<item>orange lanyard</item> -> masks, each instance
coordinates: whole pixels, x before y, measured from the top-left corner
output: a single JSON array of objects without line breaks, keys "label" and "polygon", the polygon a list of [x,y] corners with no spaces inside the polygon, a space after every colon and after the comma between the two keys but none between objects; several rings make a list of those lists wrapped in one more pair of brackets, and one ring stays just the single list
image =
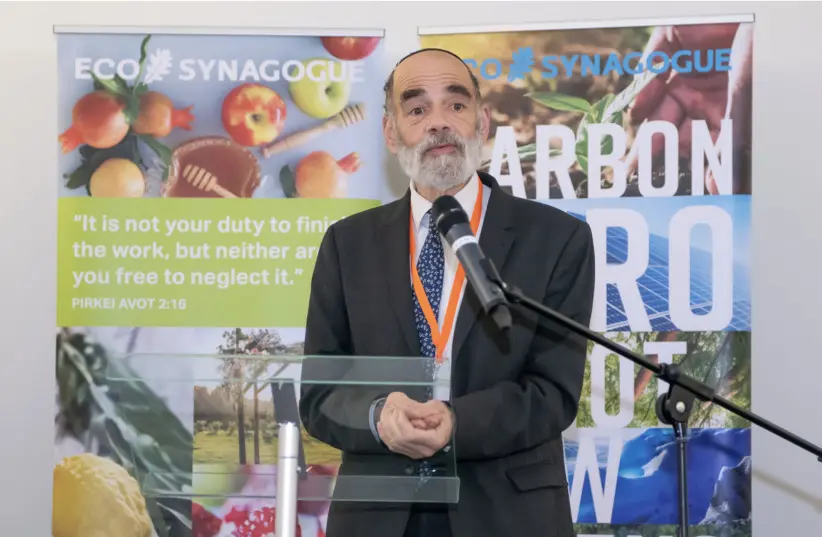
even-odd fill
[{"label": "orange lanyard", "polygon": [[[432,340],[436,349],[436,363],[442,363],[443,354],[453,327],[457,306],[465,278],[464,268],[459,264],[451,290],[442,329],[440,332],[437,319],[429,302],[419,275],[414,258],[416,251],[413,215],[411,215],[410,228],[410,250],[411,268],[414,290],[431,331]],[[470,223],[473,234],[477,236],[482,210],[482,190],[483,186],[480,182],[478,189],[477,196]]]}]

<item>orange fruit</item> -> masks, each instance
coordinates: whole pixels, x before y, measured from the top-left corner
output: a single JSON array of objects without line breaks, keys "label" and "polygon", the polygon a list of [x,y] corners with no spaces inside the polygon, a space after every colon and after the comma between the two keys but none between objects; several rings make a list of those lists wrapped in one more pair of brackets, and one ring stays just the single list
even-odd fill
[{"label": "orange fruit", "polygon": [[336,197],[341,170],[332,155],[323,151],[317,151],[309,154],[298,163],[295,170],[295,187],[300,197],[307,198],[329,198]]},{"label": "orange fruit", "polygon": [[305,156],[297,165],[295,171],[295,187],[299,196],[303,198],[345,198],[349,175],[354,173],[360,168],[361,164],[358,153],[354,152],[347,155],[338,161],[330,153],[323,151],[315,151]]},{"label": "orange fruit", "polygon": [[92,175],[89,186],[89,191],[93,197],[128,197],[135,198],[142,197],[146,190],[146,183],[143,173],[137,165],[128,159],[118,158],[113,158],[107,160],[100,165]]}]

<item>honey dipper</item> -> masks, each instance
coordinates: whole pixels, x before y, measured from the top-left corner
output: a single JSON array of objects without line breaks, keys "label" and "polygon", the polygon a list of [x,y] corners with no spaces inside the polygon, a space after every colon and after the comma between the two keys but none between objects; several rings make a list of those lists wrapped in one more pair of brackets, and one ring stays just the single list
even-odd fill
[{"label": "honey dipper", "polygon": [[196,165],[188,164],[183,171],[183,178],[190,184],[196,188],[208,192],[214,192],[222,197],[229,198],[236,198],[237,196],[233,193],[219,185],[216,177],[206,170]]},{"label": "honey dipper", "polygon": [[292,134],[267,146],[262,149],[262,155],[266,158],[276,154],[306,143],[324,133],[335,129],[348,127],[365,119],[365,105],[361,103],[348,106],[340,112],[320,125]]}]

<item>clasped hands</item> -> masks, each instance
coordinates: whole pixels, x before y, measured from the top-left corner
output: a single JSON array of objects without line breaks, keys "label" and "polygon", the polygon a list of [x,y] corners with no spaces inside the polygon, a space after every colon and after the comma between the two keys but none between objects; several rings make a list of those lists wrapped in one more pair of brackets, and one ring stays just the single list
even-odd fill
[{"label": "clasped hands", "polygon": [[381,439],[391,451],[416,459],[429,458],[442,449],[448,444],[452,434],[453,424],[451,411],[442,401],[432,400],[425,403],[420,403],[399,392],[394,392],[387,397],[377,425],[378,433]]}]

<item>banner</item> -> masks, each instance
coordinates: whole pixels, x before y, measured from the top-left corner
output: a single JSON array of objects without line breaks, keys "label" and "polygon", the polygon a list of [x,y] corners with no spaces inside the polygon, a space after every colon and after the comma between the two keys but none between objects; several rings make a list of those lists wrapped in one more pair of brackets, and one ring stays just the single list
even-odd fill
[{"label": "banner", "polygon": [[[59,133],[55,140],[59,166],[58,286],[53,537],[115,536],[120,537],[246,537],[272,534],[276,515],[272,473],[277,453],[272,390],[233,382],[235,375],[254,380],[253,363],[237,357],[246,354],[302,354],[309,286],[316,250],[329,224],[393,198],[386,180],[381,121],[382,87],[386,70],[382,31],[335,36],[297,28],[290,36],[206,31],[161,32],[91,28],[58,31]],[[302,537],[323,535],[327,504],[300,505],[299,524]],[[335,474],[339,454],[305,439],[306,458],[314,472]],[[219,497],[216,491],[236,490],[236,498]]]},{"label": "banner", "polygon": [[[750,332],[751,328],[750,270],[752,18],[731,20],[569,24],[555,30],[534,27],[421,29],[421,46],[446,49],[465,59],[478,81],[493,122],[483,167],[515,195],[552,205],[591,224],[597,259],[597,280],[592,328],[658,363],[677,363],[687,373],[715,388],[718,394],[748,409],[751,402]],[[565,454],[574,521],[579,534],[654,537],[677,535],[677,449],[672,430],[658,421],[654,403],[668,386],[604,348],[591,344],[580,411],[574,426],[565,436]],[[716,406],[697,405],[691,418],[687,453],[691,536],[738,537],[751,535],[751,438],[748,424]],[[551,230],[545,229],[545,241],[551,241]]]}]

